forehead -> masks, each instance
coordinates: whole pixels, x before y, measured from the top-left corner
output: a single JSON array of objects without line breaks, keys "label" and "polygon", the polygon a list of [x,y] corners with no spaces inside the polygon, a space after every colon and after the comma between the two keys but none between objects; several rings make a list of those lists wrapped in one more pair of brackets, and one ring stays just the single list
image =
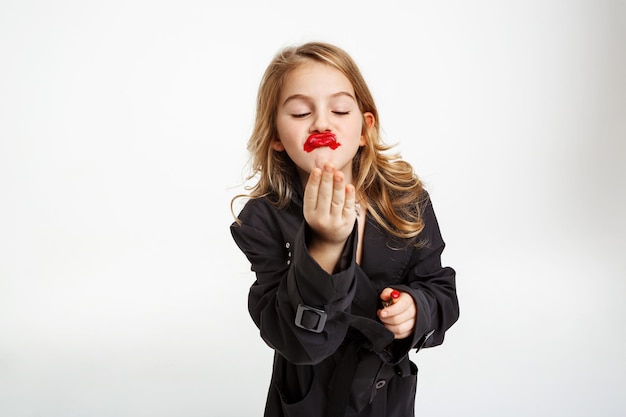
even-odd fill
[{"label": "forehead", "polygon": [[293,95],[303,95],[311,97],[320,97],[332,95],[341,92],[346,92],[354,96],[354,89],[349,79],[339,70],[327,64],[314,61],[306,61],[287,73],[282,86],[281,93],[281,98],[284,99]]}]

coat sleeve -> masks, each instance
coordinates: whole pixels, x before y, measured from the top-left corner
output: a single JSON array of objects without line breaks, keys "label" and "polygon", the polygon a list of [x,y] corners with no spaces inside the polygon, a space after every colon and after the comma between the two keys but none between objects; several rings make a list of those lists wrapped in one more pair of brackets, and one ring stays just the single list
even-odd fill
[{"label": "coat sleeve", "polygon": [[419,237],[422,246],[413,250],[411,258],[407,277],[403,286],[398,286],[398,289],[409,292],[415,300],[417,308],[417,318],[412,339],[404,345],[407,349],[437,346],[443,343],[445,333],[457,320],[459,316],[459,307],[456,289],[456,273],[454,269],[442,266],[441,255],[445,246],[432,205],[429,199],[424,211],[424,220],[425,226]]},{"label": "coat sleeve", "polygon": [[[337,319],[338,313],[349,308],[355,293],[354,262],[355,245],[354,232],[345,247],[340,267],[335,274],[329,275],[310,256],[306,247],[307,227],[303,221],[298,227],[293,242],[285,241],[281,229],[281,220],[275,216],[275,208],[252,199],[240,214],[240,223],[232,223],[231,233],[236,243],[250,262],[256,278],[250,289],[248,303],[249,312],[265,342],[293,364],[316,364],[334,353],[345,337],[348,327],[346,323]],[[300,305],[325,312],[326,321],[321,331],[317,332],[296,325],[296,315]],[[254,209],[250,209],[250,202],[254,202]]]}]

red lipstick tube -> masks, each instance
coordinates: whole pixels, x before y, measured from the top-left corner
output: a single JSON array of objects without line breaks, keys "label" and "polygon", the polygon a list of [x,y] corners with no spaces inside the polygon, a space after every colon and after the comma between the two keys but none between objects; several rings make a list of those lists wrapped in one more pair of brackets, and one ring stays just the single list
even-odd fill
[{"label": "red lipstick tube", "polygon": [[399,291],[394,289],[391,293],[390,296],[391,297],[387,300],[383,300],[382,302],[383,308],[389,307],[390,306],[396,302],[399,298],[400,297],[400,293]]}]

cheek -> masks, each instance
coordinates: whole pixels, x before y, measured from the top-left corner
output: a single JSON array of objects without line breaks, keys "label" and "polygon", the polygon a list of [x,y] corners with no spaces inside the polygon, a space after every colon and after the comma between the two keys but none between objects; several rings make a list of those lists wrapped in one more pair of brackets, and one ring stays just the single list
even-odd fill
[{"label": "cheek", "polygon": [[291,123],[288,122],[284,120],[278,120],[276,124],[276,130],[278,134],[282,141],[283,140],[288,139],[293,137],[296,130],[295,126]]}]

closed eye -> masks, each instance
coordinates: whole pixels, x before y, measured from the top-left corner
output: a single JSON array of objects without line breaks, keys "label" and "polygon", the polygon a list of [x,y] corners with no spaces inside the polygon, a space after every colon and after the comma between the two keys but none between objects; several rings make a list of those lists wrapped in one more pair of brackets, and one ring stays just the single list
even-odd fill
[{"label": "closed eye", "polygon": [[350,114],[350,112],[348,111],[342,112],[344,111],[333,111],[334,114],[337,115],[341,116]]},{"label": "closed eye", "polygon": [[291,116],[295,118],[303,118],[311,114],[310,112],[306,112],[308,113],[304,113],[292,114]]}]

